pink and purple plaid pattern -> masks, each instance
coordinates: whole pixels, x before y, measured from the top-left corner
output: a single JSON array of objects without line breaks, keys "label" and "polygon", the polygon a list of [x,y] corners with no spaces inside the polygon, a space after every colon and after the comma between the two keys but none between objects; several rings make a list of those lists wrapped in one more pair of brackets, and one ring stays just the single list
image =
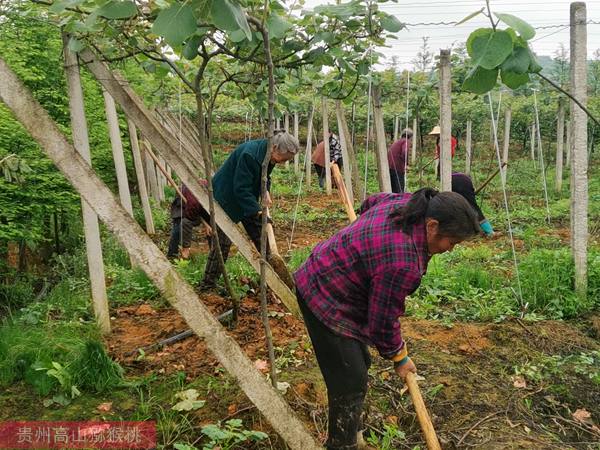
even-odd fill
[{"label": "pink and purple plaid pattern", "polygon": [[412,194],[394,194],[382,193],[368,197],[361,207],[359,218],[329,239],[317,245],[307,260],[294,274],[297,289],[311,310],[319,320],[337,334],[354,338],[368,345],[375,346],[383,357],[390,359],[402,351],[404,344],[398,318],[403,315],[405,298],[416,290],[426,270],[429,259],[424,222],[416,225],[408,235],[388,216],[396,209],[405,205]]}]

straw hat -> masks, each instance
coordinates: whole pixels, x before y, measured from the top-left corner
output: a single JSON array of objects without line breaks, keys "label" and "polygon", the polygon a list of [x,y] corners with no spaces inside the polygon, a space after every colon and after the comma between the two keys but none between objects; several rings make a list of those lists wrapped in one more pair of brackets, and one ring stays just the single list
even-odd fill
[{"label": "straw hat", "polygon": [[435,126],[432,130],[432,131],[427,134],[431,135],[440,135],[440,126]]}]

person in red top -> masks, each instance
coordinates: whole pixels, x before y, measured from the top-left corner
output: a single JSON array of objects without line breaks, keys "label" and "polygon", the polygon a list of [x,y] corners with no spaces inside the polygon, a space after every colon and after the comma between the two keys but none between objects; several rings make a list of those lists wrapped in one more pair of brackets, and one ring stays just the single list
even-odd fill
[{"label": "person in red top", "polygon": [[[435,160],[437,160],[437,170],[438,176],[440,173],[440,160],[439,162],[440,156],[440,127],[436,125],[428,135],[437,136],[436,143],[436,147]],[[456,151],[457,143],[457,139],[453,136],[451,136],[451,158],[454,158]]]},{"label": "person in red top", "polygon": [[[325,169],[325,146],[323,141],[320,141],[311,155],[311,161],[313,162],[314,168],[317,173],[320,189],[324,188],[326,174]],[[330,163],[336,163],[340,169],[343,167],[343,162],[341,145],[336,135],[330,131],[329,134],[329,141]]]},{"label": "person in red top", "polygon": [[407,167],[408,150],[410,147],[413,134],[412,130],[410,128],[406,128],[402,133],[400,139],[391,145],[388,151],[388,161],[392,191],[394,193],[400,193],[404,192],[405,184],[405,174]]}]

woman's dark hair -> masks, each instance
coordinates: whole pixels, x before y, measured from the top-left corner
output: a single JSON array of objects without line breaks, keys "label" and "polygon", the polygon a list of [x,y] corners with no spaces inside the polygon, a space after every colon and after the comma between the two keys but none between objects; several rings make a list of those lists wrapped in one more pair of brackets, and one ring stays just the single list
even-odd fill
[{"label": "woman's dark hair", "polygon": [[465,239],[478,235],[481,231],[476,211],[472,207],[461,195],[453,192],[440,192],[431,188],[423,188],[413,193],[406,205],[393,211],[390,215],[402,228],[404,232],[409,232],[414,225],[429,218],[439,221],[439,231],[441,235]]}]

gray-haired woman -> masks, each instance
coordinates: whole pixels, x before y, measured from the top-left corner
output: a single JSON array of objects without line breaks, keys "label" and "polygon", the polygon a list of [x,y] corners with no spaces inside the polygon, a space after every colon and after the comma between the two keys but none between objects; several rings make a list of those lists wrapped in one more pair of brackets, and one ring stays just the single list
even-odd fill
[{"label": "gray-haired woman", "polygon": [[[262,164],[267,152],[267,139],[246,141],[235,149],[215,174],[212,181],[215,199],[235,223],[241,222],[257,249],[260,249],[261,233],[261,207],[260,203]],[[292,159],[299,149],[299,142],[295,137],[287,132],[281,130],[275,132],[272,142],[272,150],[268,172],[268,190],[270,190],[270,175],[276,163],[283,163]],[[211,250],[208,258],[202,287],[206,289],[213,288],[220,274],[220,268],[217,257],[215,246],[211,244]],[[223,258],[227,259],[231,243],[225,234],[219,229],[219,239]],[[267,191],[267,204],[272,203]]]}]

